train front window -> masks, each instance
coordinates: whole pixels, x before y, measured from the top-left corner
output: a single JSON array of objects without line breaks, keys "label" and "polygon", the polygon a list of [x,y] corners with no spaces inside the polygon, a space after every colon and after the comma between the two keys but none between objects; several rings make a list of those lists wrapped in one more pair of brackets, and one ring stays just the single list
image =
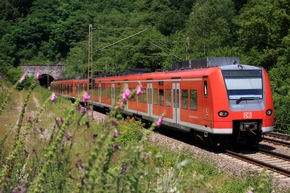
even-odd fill
[{"label": "train front window", "polygon": [[241,101],[244,100],[249,100],[262,99],[263,97],[263,85],[261,71],[259,70],[255,70],[257,71],[253,71],[246,73],[244,72],[246,71],[236,71],[229,73],[230,72],[224,73],[223,73],[229,99]]}]

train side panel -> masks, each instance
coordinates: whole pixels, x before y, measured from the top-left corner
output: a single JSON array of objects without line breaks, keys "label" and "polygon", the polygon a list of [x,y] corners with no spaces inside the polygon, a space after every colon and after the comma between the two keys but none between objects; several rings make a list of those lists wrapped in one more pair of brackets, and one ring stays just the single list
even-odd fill
[{"label": "train side panel", "polygon": [[230,110],[228,104],[228,100],[227,93],[223,78],[221,73],[219,69],[217,67],[216,69],[211,71],[208,75],[208,77],[204,77],[204,89],[205,87],[204,96],[204,109],[203,113],[204,117],[205,120],[209,121],[210,132],[216,134],[232,134],[232,122],[230,117],[222,117],[218,116],[219,111],[224,111],[229,112]]},{"label": "train side panel", "polygon": [[[263,69],[264,83],[264,94],[266,102],[265,104],[265,108],[263,112],[264,117],[263,118],[263,123],[262,125],[263,133],[268,132],[269,132],[273,131],[274,127],[274,107],[272,93],[270,82],[268,75],[265,69]],[[267,111],[272,111],[271,115],[269,116],[267,115]]]},{"label": "train side panel", "polygon": [[[204,139],[217,138],[222,141],[226,137],[235,141],[258,142],[261,138],[262,133],[268,132],[273,130],[274,121],[273,102],[270,85],[270,81],[266,72],[263,68],[246,65],[227,65],[221,66],[189,70],[168,72],[160,72],[112,77],[98,78],[94,79],[94,89],[89,91],[92,103],[108,110],[115,105],[119,105],[123,89],[126,87],[133,91],[141,84],[143,89],[143,94],[137,96],[133,92],[131,97],[126,103],[124,109],[125,113],[129,115],[139,116],[146,120],[153,121],[163,115],[164,120],[162,124],[183,131],[188,131]],[[61,81],[56,81],[51,84],[53,91],[64,96],[70,96],[75,98],[88,89],[88,80],[63,80]]]}]

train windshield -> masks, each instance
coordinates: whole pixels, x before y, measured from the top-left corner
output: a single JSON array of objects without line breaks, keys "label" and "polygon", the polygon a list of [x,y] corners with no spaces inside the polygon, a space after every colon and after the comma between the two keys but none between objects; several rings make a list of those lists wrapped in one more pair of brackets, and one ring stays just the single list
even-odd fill
[{"label": "train windshield", "polygon": [[237,100],[237,104],[243,100],[249,100],[262,99],[263,97],[263,88],[262,75],[261,70],[237,70],[239,71],[231,70],[224,70],[223,73],[224,78],[227,89],[229,99]]}]

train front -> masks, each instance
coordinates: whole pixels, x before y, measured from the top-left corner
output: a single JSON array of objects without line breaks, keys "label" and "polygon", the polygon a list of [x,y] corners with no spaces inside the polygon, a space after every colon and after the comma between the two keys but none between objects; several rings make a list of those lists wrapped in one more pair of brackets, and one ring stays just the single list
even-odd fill
[{"label": "train front", "polygon": [[263,134],[264,133],[273,131],[274,125],[274,114],[273,109],[274,109],[270,82],[267,73],[263,68],[247,65],[231,65],[227,66],[220,66],[227,92],[228,98],[229,114],[228,118],[230,118],[232,122],[233,134],[233,138],[235,141],[247,144],[256,144],[260,142]]}]

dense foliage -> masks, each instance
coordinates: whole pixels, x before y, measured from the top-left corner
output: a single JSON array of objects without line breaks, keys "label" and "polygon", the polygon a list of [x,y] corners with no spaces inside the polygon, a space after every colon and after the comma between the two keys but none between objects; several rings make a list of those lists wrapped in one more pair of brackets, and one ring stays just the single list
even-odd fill
[{"label": "dense foliage", "polygon": [[127,69],[144,67],[154,69],[165,68],[172,62],[209,56],[239,56],[242,62],[265,67],[270,73],[275,100],[276,120],[280,122],[290,122],[290,112],[286,110],[289,103],[289,73],[290,51],[290,35],[289,31],[290,19],[290,0],[284,0],[195,0],[136,0],[98,0],[94,1],[84,0],[32,0],[28,2],[24,0],[7,0],[0,3],[0,73],[5,75],[12,67],[17,67],[23,64],[49,64],[61,61],[66,64],[65,77],[86,76],[88,59],[88,27],[90,23],[94,26],[93,37],[93,70],[95,74],[103,72],[122,72]]}]

